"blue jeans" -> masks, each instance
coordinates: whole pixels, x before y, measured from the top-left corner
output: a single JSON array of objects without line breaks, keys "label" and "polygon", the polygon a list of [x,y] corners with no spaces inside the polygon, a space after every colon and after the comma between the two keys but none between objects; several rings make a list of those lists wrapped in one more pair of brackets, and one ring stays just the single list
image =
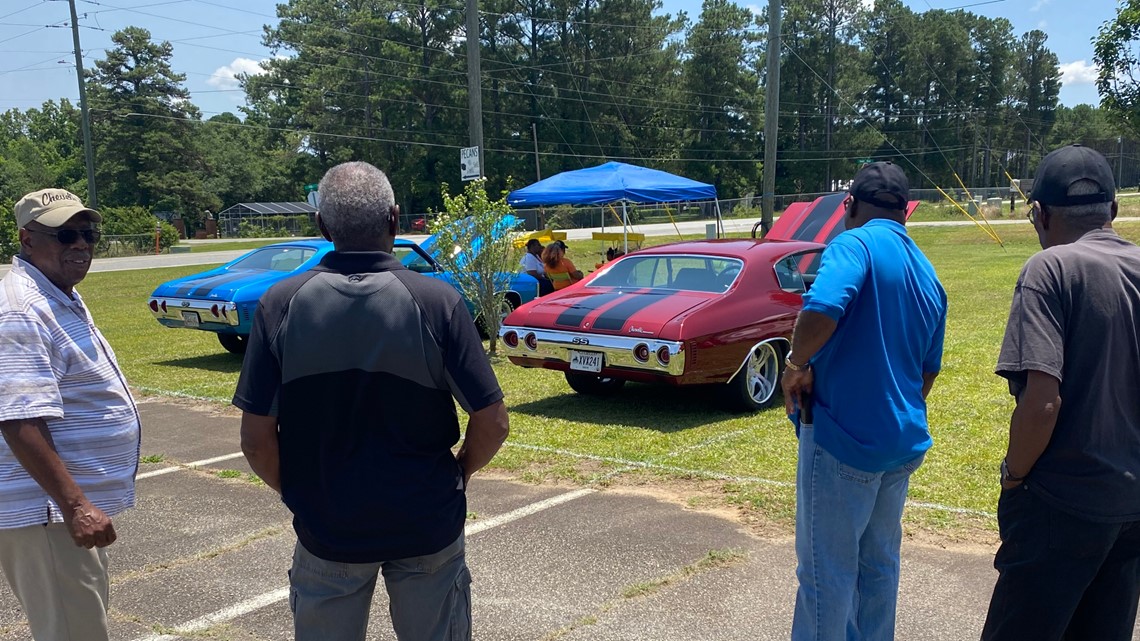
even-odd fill
[{"label": "blue jeans", "polygon": [[290,606],[293,613],[297,641],[364,641],[378,573],[382,574],[390,601],[389,610],[396,636],[401,641],[471,641],[470,592],[471,578],[465,562],[464,538],[462,534],[455,542],[435,554],[404,559],[371,563],[345,563],[328,561],[312,555],[298,541],[290,574]]},{"label": "blue jeans", "polygon": [[1109,641],[1128,641],[1132,639],[1140,594],[1140,521],[1121,523],[1104,523],[1089,521],[1053,507],[1030,488],[1032,478],[1019,486],[1002,492],[998,505],[998,520],[1002,542],[993,563],[999,574],[981,637],[984,641],[1032,639],[1036,641],[1084,640]]},{"label": "blue jeans", "polygon": [[796,549],[798,559],[797,576],[799,583],[791,636],[794,641],[832,641],[847,640],[888,641],[893,639],[899,578],[902,515],[910,476],[922,463],[923,455],[895,469],[874,473],[862,471],[841,463],[815,443],[813,427],[805,425],[800,428],[797,479]]}]

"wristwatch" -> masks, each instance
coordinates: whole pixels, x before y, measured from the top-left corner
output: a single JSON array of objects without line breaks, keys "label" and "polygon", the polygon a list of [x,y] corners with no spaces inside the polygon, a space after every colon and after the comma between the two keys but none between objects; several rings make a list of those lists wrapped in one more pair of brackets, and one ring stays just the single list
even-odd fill
[{"label": "wristwatch", "polygon": [[784,363],[786,368],[791,371],[801,371],[809,368],[811,363],[806,363],[802,365],[798,365],[792,361],[792,354],[793,353],[789,352],[785,359]]},{"label": "wristwatch", "polygon": [[1026,476],[1020,476],[1020,477],[1011,475],[1009,471],[1007,460],[1004,457],[1000,465],[1000,475],[1002,483],[1011,482],[1020,482],[1025,480]]}]

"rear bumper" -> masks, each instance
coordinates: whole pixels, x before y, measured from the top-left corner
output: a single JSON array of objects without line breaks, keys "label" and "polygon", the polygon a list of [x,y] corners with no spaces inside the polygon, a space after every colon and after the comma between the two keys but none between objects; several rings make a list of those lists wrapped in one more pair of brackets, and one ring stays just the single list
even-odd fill
[{"label": "rear bumper", "polygon": [[[158,296],[151,298],[149,302],[158,306],[158,311],[150,308],[153,317],[164,326],[215,331],[225,331],[241,324],[240,312],[236,303],[225,301],[209,301]],[[196,325],[193,320],[195,314],[198,319]]]},{"label": "rear bumper", "polygon": [[[602,373],[620,376],[622,370],[663,377],[678,377],[683,375],[685,367],[684,342],[635,337],[614,336],[513,326],[503,326],[499,333],[503,350],[513,363],[524,366],[566,370],[570,369],[571,351],[601,353],[604,359]],[[648,351],[648,359],[643,361],[634,354],[639,345],[644,345]],[[517,343],[513,348],[506,338],[512,331],[517,338]],[[664,364],[658,356],[659,349],[668,353],[668,360]],[[527,338],[533,335],[534,349],[527,345]]]}]

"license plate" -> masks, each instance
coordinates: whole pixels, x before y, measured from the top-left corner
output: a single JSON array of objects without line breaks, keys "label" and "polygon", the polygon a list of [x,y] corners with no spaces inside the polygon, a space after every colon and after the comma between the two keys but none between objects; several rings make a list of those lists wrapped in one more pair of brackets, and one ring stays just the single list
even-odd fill
[{"label": "license plate", "polygon": [[184,323],[187,328],[198,328],[200,324],[200,317],[198,313],[194,311],[183,311],[181,312]]},{"label": "license plate", "polygon": [[596,352],[586,352],[570,350],[570,370],[598,373],[601,372],[603,365],[603,354]]}]

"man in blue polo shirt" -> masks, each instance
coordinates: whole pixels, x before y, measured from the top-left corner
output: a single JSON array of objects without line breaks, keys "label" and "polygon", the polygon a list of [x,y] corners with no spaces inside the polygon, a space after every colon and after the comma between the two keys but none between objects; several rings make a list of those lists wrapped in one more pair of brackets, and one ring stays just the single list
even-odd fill
[{"label": "man in blue polo shirt", "polygon": [[[823,254],[817,278],[804,298],[782,380],[788,412],[799,431],[796,538],[798,590],[792,633],[792,640],[868,639],[878,641],[893,639],[898,586],[901,518],[910,476],[919,466],[932,443],[927,424],[925,400],[940,369],[947,307],[946,295],[930,263],[908,236],[904,227],[909,190],[906,174],[889,161],[869,164],[856,175],[845,205],[846,232],[835,238]],[[807,420],[805,406],[810,406],[813,421]]]}]

